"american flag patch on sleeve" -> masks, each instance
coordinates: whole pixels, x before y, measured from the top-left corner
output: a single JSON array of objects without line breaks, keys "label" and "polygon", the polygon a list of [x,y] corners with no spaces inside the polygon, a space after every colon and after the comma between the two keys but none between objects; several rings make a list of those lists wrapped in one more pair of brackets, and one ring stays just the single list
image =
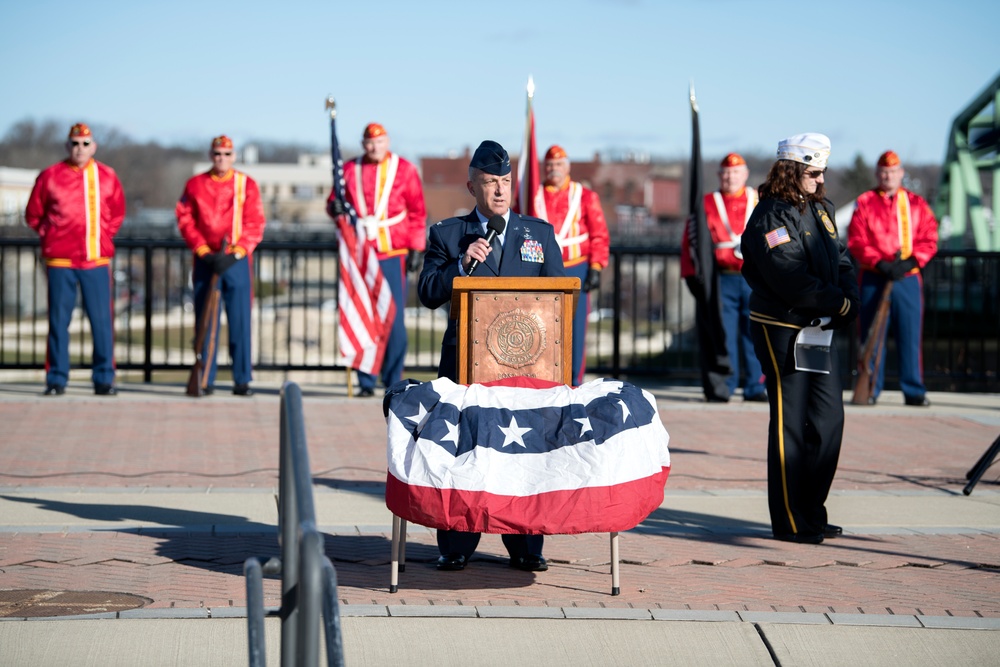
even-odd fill
[{"label": "american flag patch on sleeve", "polygon": [[791,240],[785,226],[780,228],[776,229],[769,232],[764,236],[770,249],[772,249],[779,245],[789,242]]}]

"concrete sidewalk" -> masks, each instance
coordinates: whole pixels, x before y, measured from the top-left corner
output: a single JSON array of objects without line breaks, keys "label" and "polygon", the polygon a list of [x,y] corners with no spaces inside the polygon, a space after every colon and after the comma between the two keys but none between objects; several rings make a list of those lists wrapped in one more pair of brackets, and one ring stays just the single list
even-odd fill
[{"label": "concrete sidewalk", "polygon": [[[436,572],[433,531],[411,525],[399,594],[388,594],[390,513],[384,507],[385,427],[380,401],[346,398],[343,387],[302,385],[319,521],[337,571],[348,664],[508,664],[518,660],[551,664],[938,664],[995,664],[1000,648],[1000,500],[994,467],[968,497],[961,494],[966,472],[1000,432],[1000,396],[931,394],[932,408],[906,408],[890,393],[875,408],[848,406],[844,449],[829,505],[832,521],[845,526],[845,536],[814,547],[771,540],[766,503],[766,405],[736,403],[706,405],[695,389],[652,387],[671,438],[672,469],[664,504],[637,528],[621,536],[621,596],[610,596],[608,535],[552,536],[545,541],[550,571],[533,575],[509,569],[498,536],[486,536],[470,566],[461,573]],[[243,560],[277,555],[276,510],[279,381],[262,381],[255,397],[244,400],[224,393],[198,400],[186,398],[182,386],[126,385],[115,399],[94,397],[88,384],[74,383],[63,398],[42,398],[37,384],[1,384],[0,525],[0,664],[247,664]],[[36,620],[73,591],[137,595],[136,608]],[[269,621],[268,660],[276,664],[279,632],[275,618]],[[280,605],[280,581],[265,579],[266,605]]]}]

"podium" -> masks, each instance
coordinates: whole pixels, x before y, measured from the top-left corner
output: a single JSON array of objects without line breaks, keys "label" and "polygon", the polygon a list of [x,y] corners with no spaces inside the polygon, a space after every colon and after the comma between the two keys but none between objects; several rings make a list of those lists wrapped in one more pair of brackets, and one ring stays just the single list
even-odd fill
[{"label": "podium", "polygon": [[[458,384],[463,385],[482,384],[510,378],[527,377],[567,385],[572,385],[572,351],[573,321],[581,285],[578,277],[458,277],[454,279],[450,318],[456,319]],[[405,570],[406,520],[393,511],[389,593],[398,593],[399,573]],[[613,527],[609,532],[612,587],[611,594],[616,597],[620,592],[619,551],[618,529]]]},{"label": "podium", "polygon": [[457,320],[457,357],[458,381],[462,384],[484,383],[511,377],[522,376],[568,384],[572,384],[572,327],[580,286],[579,278],[517,277],[459,277],[454,279],[451,317]]}]

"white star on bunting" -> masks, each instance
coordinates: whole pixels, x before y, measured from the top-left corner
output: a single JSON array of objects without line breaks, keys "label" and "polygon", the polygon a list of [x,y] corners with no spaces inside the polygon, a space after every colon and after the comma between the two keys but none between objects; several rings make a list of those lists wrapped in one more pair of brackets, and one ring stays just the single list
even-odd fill
[{"label": "white star on bunting", "polygon": [[428,413],[425,407],[421,403],[419,406],[419,410],[417,414],[406,418],[417,426],[417,431],[421,430],[424,422]]},{"label": "white star on bunting", "polygon": [[459,441],[459,428],[457,424],[453,424],[445,420],[444,422],[447,428],[447,434],[441,438],[441,442],[452,442],[457,445]]},{"label": "white star on bunting", "polygon": [[627,405],[623,400],[619,399],[619,404],[621,405],[623,414],[622,416],[623,424],[630,416],[630,411]]},{"label": "white star on bunting", "polygon": [[512,443],[515,443],[525,448],[527,448],[521,436],[533,429],[527,428],[522,428],[517,426],[516,418],[512,415],[510,424],[507,428],[499,426],[500,430],[504,433],[505,439],[502,447],[505,447]]}]

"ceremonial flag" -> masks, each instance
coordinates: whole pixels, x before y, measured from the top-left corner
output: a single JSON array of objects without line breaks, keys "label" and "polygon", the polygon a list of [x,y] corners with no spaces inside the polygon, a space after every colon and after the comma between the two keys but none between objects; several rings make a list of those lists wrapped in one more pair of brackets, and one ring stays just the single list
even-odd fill
[{"label": "ceremonial flag", "polygon": [[365,234],[357,235],[357,212],[344,196],[343,162],[336,133],[335,111],[331,111],[331,152],[333,167],[333,186],[335,197],[342,202],[345,212],[337,218],[339,271],[338,298],[339,322],[338,342],[341,356],[349,367],[375,375],[380,371],[387,341],[392,327],[396,308],[389,286],[382,273],[374,247],[367,242]]},{"label": "ceremonial flag", "polygon": [[395,515],[417,524],[442,529],[494,533],[564,534],[625,531],[635,527],[661,504],[670,466],[667,432],[661,421],[652,395],[626,382],[598,379],[576,388],[522,377],[485,384],[459,385],[444,377],[431,382],[394,385],[386,400],[388,432],[388,469],[385,504]]},{"label": "ceremonial flag", "polygon": [[707,354],[702,355],[703,360],[709,360],[708,372],[718,375],[728,376],[731,370],[726,343],[726,336],[721,314],[721,306],[714,250],[714,242],[709,231],[704,207],[703,176],[700,141],[699,111],[692,83],[690,90],[690,101],[692,113],[692,142],[689,203],[690,217],[686,230],[691,259],[694,266],[694,280],[701,288],[692,290],[695,299],[699,301],[699,345],[707,347]]},{"label": "ceremonial flag", "polygon": [[535,136],[535,124],[533,110],[533,98],[534,88],[533,79],[529,76],[527,87],[527,113],[521,151],[518,166],[517,191],[515,197],[517,213],[537,217],[535,198],[541,184]]}]

